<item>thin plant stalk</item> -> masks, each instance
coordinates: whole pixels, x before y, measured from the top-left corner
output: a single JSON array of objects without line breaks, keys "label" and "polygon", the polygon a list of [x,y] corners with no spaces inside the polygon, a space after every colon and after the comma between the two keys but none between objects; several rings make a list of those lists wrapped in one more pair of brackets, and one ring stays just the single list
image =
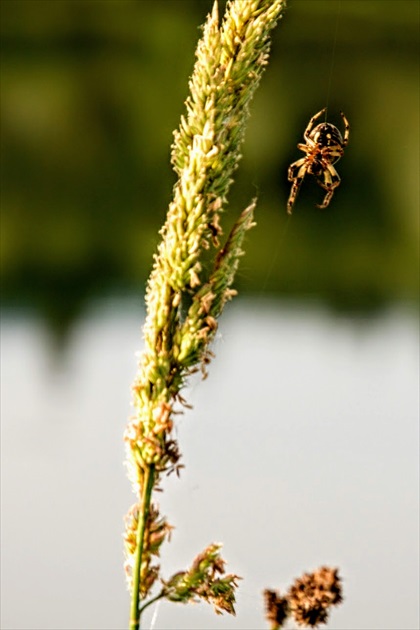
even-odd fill
[{"label": "thin plant stalk", "polygon": [[130,620],[130,630],[136,630],[139,628],[140,614],[140,587],[139,583],[140,577],[140,571],[142,560],[142,555],[144,543],[144,534],[149,512],[152,492],[154,481],[154,466],[149,466],[145,472],[145,484],[142,489],[142,496],[140,512],[138,521],[137,540],[137,550],[136,548],[133,576],[133,585]]}]

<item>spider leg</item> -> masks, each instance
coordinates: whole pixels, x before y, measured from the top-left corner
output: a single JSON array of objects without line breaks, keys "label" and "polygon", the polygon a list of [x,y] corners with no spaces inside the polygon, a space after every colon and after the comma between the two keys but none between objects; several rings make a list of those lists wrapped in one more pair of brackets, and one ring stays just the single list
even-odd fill
[{"label": "spider leg", "polygon": [[321,110],[311,118],[304,133],[304,138],[307,143],[313,145],[313,143],[309,137],[309,135],[312,130],[314,126],[315,121],[326,111],[326,108],[324,108]]},{"label": "spider leg", "polygon": [[308,154],[312,151],[315,146],[316,146],[314,142],[311,138],[308,138],[308,140],[307,144],[299,143],[297,144],[297,148],[302,151]]},{"label": "spider leg", "polygon": [[305,163],[306,162],[306,158],[302,158],[297,161],[293,163],[289,166],[288,173],[288,181],[290,182],[296,179],[301,168]]},{"label": "spider leg", "polygon": [[307,162],[306,158],[303,158],[290,165],[288,173],[288,180],[293,182],[287,204],[287,213],[292,215],[293,204],[294,206],[299,189],[307,171]]},{"label": "spider leg", "polygon": [[327,191],[322,204],[317,204],[317,208],[326,208],[329,204],[331,200],[334,193],[335,188],[339,186],[341,181],[339,176],[337,172],[333,166],[329,163],[323,163],[324,169],[322,174],[324,179],[324,181],[318,178],[317,179],[318,184]]},{"label": "spider leg", "polygon": [[343,120],[344,126],[345,128],[343,140],[343,146],[346,146],[348,142],[349,138],[350,126],[349,122],[343,112],[341,111],[340,113]]}]

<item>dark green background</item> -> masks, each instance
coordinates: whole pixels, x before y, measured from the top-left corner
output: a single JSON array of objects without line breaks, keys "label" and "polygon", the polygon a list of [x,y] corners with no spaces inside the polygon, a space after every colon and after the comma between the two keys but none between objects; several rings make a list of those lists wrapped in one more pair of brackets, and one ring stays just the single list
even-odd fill
[{"label": "dark green background", "polygon": [[[175,179],[169,163],[172,133],[184,108],[199,30],[212,4],[211,0],[1,0],[2,57],[1,78],[2,203],[1,246],[3,304],[24,305],[43,313],[57,330],[64,329],[91,298],[111,292],[142,294]],[[419,3],[413,0],[290,0],[288,11],[274,33],[271,60],[255,98],[241,162],[225,219],[226,228],[254,195],[258,194],[257,227],[250,233],[236,284],[242,293],[273,294],[320,300],[343,312],[375,312],[396,302],[418,300],[419,113],[419,70],[418,65]],[[343,109],[351,123],[350,144],[337,169],[343,181],[327,210],[315,209],[324,192],[311,181],[305,182],[290,222],[286,214],[288,164],[302,156],[296,146],[310,117],[326,104],[329,96],[329,121],[340,125],[339,111]]]}]

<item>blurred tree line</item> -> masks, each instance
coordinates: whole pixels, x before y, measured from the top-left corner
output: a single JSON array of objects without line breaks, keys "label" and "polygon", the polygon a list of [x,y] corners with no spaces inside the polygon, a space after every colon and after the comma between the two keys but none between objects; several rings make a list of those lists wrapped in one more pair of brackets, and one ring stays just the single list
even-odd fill
[{"label": "blurred tree line", "polygon": [[[89,298],[112,291],[142,293],[175,180],[170,164],[172,134],[184,109],[197,40],[211,0],[1,0],[1,257],[3,304],[22,304],[40,311],[58,328],[68,325]],[[374,311],[398,301],[418,301],[419,120],[418,3],[411,0],[289,0],[289,9],[275,32],[270,63],[254,101],[241,163],[225,220],[225,229],[256,193],[259,198],[256,229],[251,232],[239,276],[240,291],[319,299],[342,311]],[[327,210],[315,209],[324,193],[310,178],[304,183],[291,220],[287,218],[285,206],[289,190],[287,166],[303,155],[296,147],[311,116],[329,103],[328,119],[341,128],[340,109],[351,122],[350,144],[336,168],[343,180]]]}]

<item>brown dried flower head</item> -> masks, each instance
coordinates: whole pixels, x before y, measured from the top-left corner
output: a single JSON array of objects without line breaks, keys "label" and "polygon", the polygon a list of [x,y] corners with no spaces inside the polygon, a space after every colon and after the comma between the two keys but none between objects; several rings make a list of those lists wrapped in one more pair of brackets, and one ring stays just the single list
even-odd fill
[{"label": "brown dried flower head", "polygon": [[270,625],[271,630],[277,630],[282,627],[289,614],[289,606],[287,597],[281,597],[277,591],[265,589],[263,593],[266,613],[266,618]]},{"label": "brown dried flower head", "polygon": [[314,627],[327,622],[330,609],[332,606],[337,605],[342,601],[342,587],[341,580],[338,574],[338,569],[324,566],[313,573],[307,573],[296,580],[289,590],[287,595],[289,603],[291,614],[298,625],[302,627]]}]

